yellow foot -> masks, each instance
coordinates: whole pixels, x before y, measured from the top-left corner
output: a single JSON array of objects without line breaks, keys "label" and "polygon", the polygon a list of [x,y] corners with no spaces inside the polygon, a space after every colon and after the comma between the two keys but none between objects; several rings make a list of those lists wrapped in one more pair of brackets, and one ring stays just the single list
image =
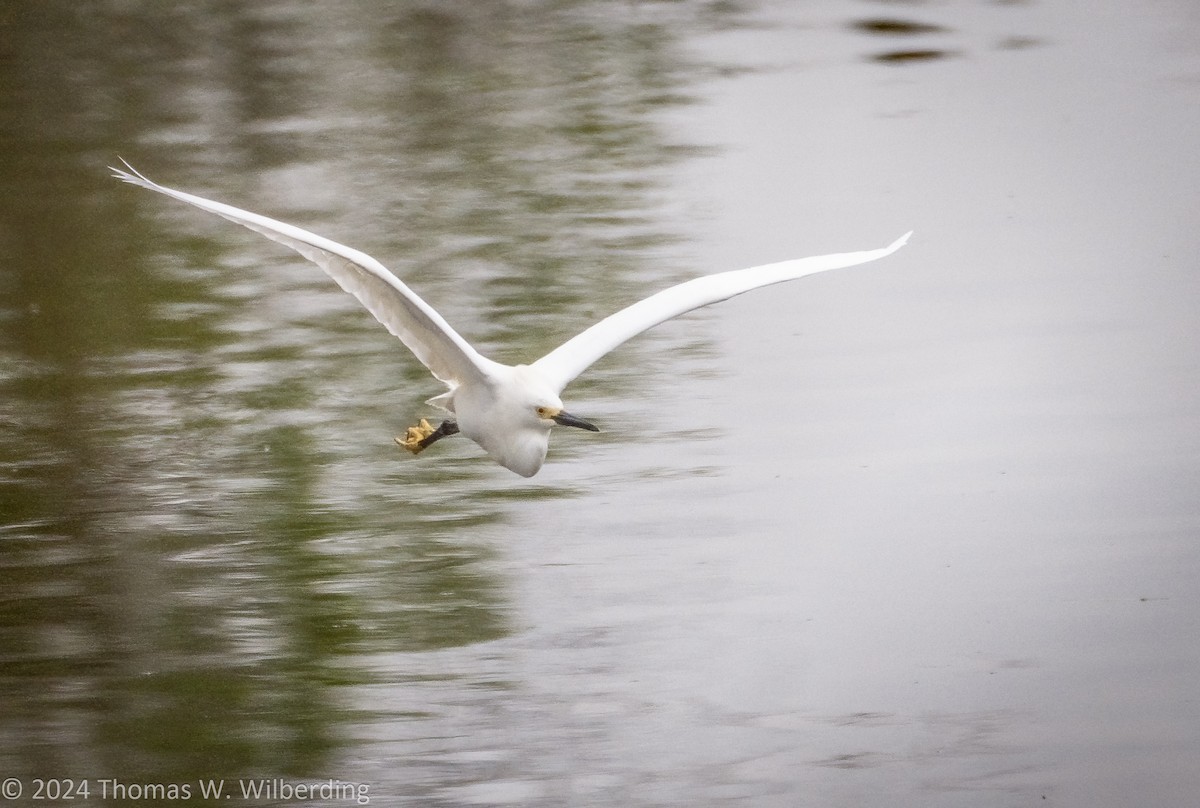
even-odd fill
[{"label": "yellow foot", "polygon": [[395,442],[412,453],[417,454],[426,448],[420,443],[435,432],[435,428],[430,425],[426,419],[421,419],[418,425],[408,428],[404,437],[395,437]]}]

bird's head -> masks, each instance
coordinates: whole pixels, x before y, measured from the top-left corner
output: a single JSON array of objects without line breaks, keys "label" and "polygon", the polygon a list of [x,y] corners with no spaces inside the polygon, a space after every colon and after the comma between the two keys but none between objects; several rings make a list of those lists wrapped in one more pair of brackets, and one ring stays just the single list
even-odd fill
[{"label": "bird's head", "polygon": [[599,433],[599,428],[587,421],[565,411],[562,400],[552,387],[545,382],[539,373],[529,366],[520,365],[512,368],[512,377],[508,385],[522,418],[530,428],[548,432],[555,424],[579,428]]},{"label": "bird's head", "polygon": [[507,400],[506,405],[488,409],[491,423],[478,437],[471,435],[501,464],[523,476],[531,476],[539,470],[545,459],[551,429],[556,425],[573,427],[598,432],[599,427],[566,411],[559,396],[528,367],[519,366],[515,368],[512,376],[503,387],[502,398]]},{"label": "bird's head", "polygon": [[584,429],[588,431],[599,432],[599,428],[590,422],[566,412],[562,407],[561,402],[545,402],[534,406],[533,411],[539,420],[547,429],[553,424]]}]

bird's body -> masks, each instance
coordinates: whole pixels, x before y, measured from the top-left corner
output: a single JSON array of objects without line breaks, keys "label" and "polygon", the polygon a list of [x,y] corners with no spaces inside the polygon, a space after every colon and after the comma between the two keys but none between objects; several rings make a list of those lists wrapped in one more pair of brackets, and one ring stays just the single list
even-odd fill
[{"label": "bird's body", "polygon": [[661,291],[606,318],[531,364],[511,366],[483,357],[434,310],[377,261],[366,254],[289,224],[151,182],[126,163],[127,170],[113,168],[114,177],[153,190],[229,219],[289,247],[325,270],[343,289],[352,294],[449,389],[427,402],[454,414],[437,429],[423,421],[396,442],[415,453],[443,437],[460,432],[476,443],[501,465],[527,478],[537,473],[545,460],[551,428],[556,424],[598,431],[597,427],[564,411],[560,395],[565,386],[596,360],[635,335],[680,314],[764,286],[831,269],[860,264],[886,256],[907,242],[909,232],[885,249],[813,257],[701,277]]}]

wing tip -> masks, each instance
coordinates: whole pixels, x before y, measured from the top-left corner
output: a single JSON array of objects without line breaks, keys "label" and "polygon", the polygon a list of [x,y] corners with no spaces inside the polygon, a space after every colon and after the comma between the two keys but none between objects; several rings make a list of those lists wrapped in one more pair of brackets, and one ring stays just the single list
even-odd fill
[{"label": "wing tip", "polygon": [[914,231],[910,230],[892,243],[887,249],[888,253],[894,251],[907,244]]},{"label": "wing tip", "polygon": [[112,174],[111,176],[124,182],[145,187],[150,187],[155,184],[142,174],[136,169],[126,160],[122,157],[118,155],[118,159],[124,165],[124,169],[109,165],[108,167]]}]

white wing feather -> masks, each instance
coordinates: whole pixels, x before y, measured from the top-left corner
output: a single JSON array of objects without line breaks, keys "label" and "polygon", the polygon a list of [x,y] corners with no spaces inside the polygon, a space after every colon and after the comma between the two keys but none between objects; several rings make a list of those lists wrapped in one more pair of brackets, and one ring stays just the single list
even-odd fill
[{"label": "white wing feather", "polygon": [[602,320],[533,363],[532,367],[549,383],[559,391],[597,360],[630,338],[667,320],[691,310],[724,300],[760,287],[795,279],[819,272],[856,265],[882,258],[902,247],[911,235],[911,231],[883,249],[810,257],[705,276],[669,288],[642,300]]},{"label": "white wing feather", "polygon": [[114,176],[126,182],[164,194],[235,222],[288,247],[319,266],[345,290],[356,297],[376,319],[405,344],[436,378],[453,387],[469,379],[481,378],[494,363],[481,355],[434,310],[380,263],[369,255],[287,223],[160,185],[148,179],[123,160],[129,171],[111,167]]}]

